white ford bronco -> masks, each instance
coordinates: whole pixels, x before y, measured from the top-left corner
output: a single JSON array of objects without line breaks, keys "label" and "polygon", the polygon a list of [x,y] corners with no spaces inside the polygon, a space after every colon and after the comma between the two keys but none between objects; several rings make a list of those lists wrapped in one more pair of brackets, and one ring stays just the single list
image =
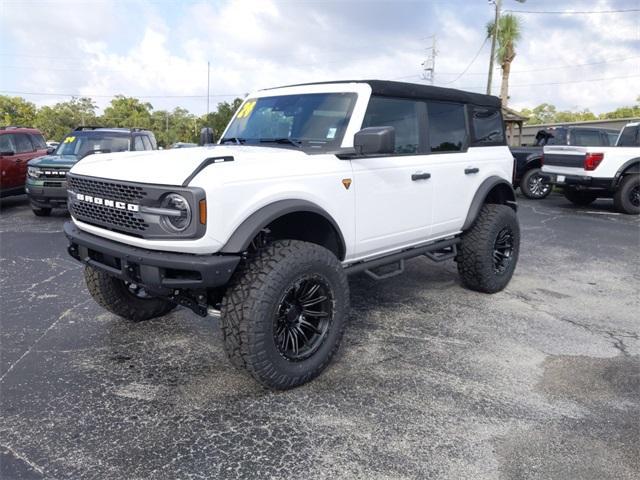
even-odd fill
[{"label": "white ford bronco", "polygon": [[72,221],[64,224],[71,256],[85,263],[85,278],[89,292],[102,307],[128,320],[141,321],[164,315],[180,304],[200,315],[220,315],[224,347],[232,363],[247,370],[260,383],[274,389],[288,389],[313,379],[327,366],[340,344],[349,310],[348,274],[365,272],[377,280],[403,271],[405,259],[424,255],[435,261],[456,260],[463,285],[489,294],[503,289],[512,277],[518,257],[520,238],[512,181],[513,159],[507,147],[499,100],[494,97],[429,86],[383,81],[348,81],[291,86],[259,91],[246,98],[217,144],[191,149],[94,155],[76,164],[68,176],[68,198]]},{"label": "white ford bronco", "polygon": [[640,146],[639,123],[630,123],[621,131],[615,147],[590,147],[544,146],[542,175],[545,180],[562,188],[566,198],[574,204],[584,206],[591,204],[598,198],[613,198],[615,208],[622,213],[631,214],[640,214]]}]

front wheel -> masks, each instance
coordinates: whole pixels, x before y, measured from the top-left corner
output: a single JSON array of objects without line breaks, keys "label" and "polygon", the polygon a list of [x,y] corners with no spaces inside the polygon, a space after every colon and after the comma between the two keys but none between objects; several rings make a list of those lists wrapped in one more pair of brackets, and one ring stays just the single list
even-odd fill
[{"label": "front wheel", "polygon": [[257,251],[235,274],[222,302],[221,323],[225,349],[232,363],[247,370],[258,382],[272,389],[284,390],[306,383],[317,376],[327,367],[338,348],[344,329],[349,307],[349,291],[347,279],[340,262],[332,252],[318,245],[294,240],[283,240],[274,242]]},{"label": "front wheel", "polygon": [[118,279],[92,267],[86,266],[84,271],[85,281],[90,294],[97,303],[107,310],[121,317],[134,322],[147,320],[165,315],[175,308],[175,304],[161,298],[150,296],[141,286]]},{"label": "front wheel", "polygon": [[34,215],[41,217],[50,216],[52,210],[53,209],[49,208],[32,207],[32,212],[33,210]]},{"label": "front wheel", "polygon": [[509,282],[514,272],[518,258],[520,242],[520,229],[515,211],[507,205],[486,204],[482,208],[476,221],[472,227],[462,235],[456,259],[459,274],[463,284],[469,289],[486,293],[494,293],[503,290]]},{"label": "front wheel", "polygon": [[564,190],[564,194],[565,198],[574,204],[580,206],[587,206],[594,202],[598,197],[597,193],[586,191],[582,191],[566,187]]},{"label": "front wheel", "polygon": [[614,204],[617,210],[626,214],[640,214],[640,175],[636,174],[632,174],[624,177],[614,195]]},{"label": "front wheel", "polygon": [[520,182],[520,189],[524,196],[531,199],[544,199],[552,192],[552,185],[543,180],[540,167],[526,171]]}]

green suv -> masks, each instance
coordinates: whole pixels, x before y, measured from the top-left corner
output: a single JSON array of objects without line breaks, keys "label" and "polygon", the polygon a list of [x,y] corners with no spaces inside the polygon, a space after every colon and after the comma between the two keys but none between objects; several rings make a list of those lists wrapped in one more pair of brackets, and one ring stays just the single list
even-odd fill
[{"label": "green suv", "polygon": [[29,161],[25,189],[28,195],[34,214],[38,216],[46,216],[50,215],[52,208],[66,208],[67,194],[66,175],[73,165],[88,155],[102,153],[111,153],[127,151],[157,150],[157,144],[154,134],[150,131],[137,128],[112,128],[90,127],[83,126],[77,128],[63,139],[53,154],[40,157]]}]

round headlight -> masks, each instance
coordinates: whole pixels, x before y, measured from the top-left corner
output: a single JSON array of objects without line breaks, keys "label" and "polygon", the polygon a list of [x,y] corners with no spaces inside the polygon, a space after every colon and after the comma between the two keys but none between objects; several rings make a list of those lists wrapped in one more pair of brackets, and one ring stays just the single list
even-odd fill
[{"label": "round headlight", "polygon": [[41,170],[38,167],[28,166],[28,176],[32,178],[39,178]]},{"label": "round headlight", "polygon": [[170,210],[174,210],[176,214],[170,215],[163,215],[161,218],[162,225],[170,232],[182,232],[188,228],[192,219],[192,213],[188,201],[182,196],[175,193],[171,193],[166,196],[161,203],[161,207]]}]

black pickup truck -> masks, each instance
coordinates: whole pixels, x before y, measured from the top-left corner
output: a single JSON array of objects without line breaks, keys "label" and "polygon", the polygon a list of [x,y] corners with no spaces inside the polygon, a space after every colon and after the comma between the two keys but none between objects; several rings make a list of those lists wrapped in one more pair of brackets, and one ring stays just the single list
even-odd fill
[{"label": "black pickup truck", "polygon": [[536,135],[534,146],[510,147],[515,160],[514,188],[520,188],[522,194],[531,199],[543,199],[552,191],[552,186],[544,181],[541,175],[543,148],[546,145],[599,146],[614,146],[619,133],[617,130],[587,127],[551,127],[539,130]]}]

